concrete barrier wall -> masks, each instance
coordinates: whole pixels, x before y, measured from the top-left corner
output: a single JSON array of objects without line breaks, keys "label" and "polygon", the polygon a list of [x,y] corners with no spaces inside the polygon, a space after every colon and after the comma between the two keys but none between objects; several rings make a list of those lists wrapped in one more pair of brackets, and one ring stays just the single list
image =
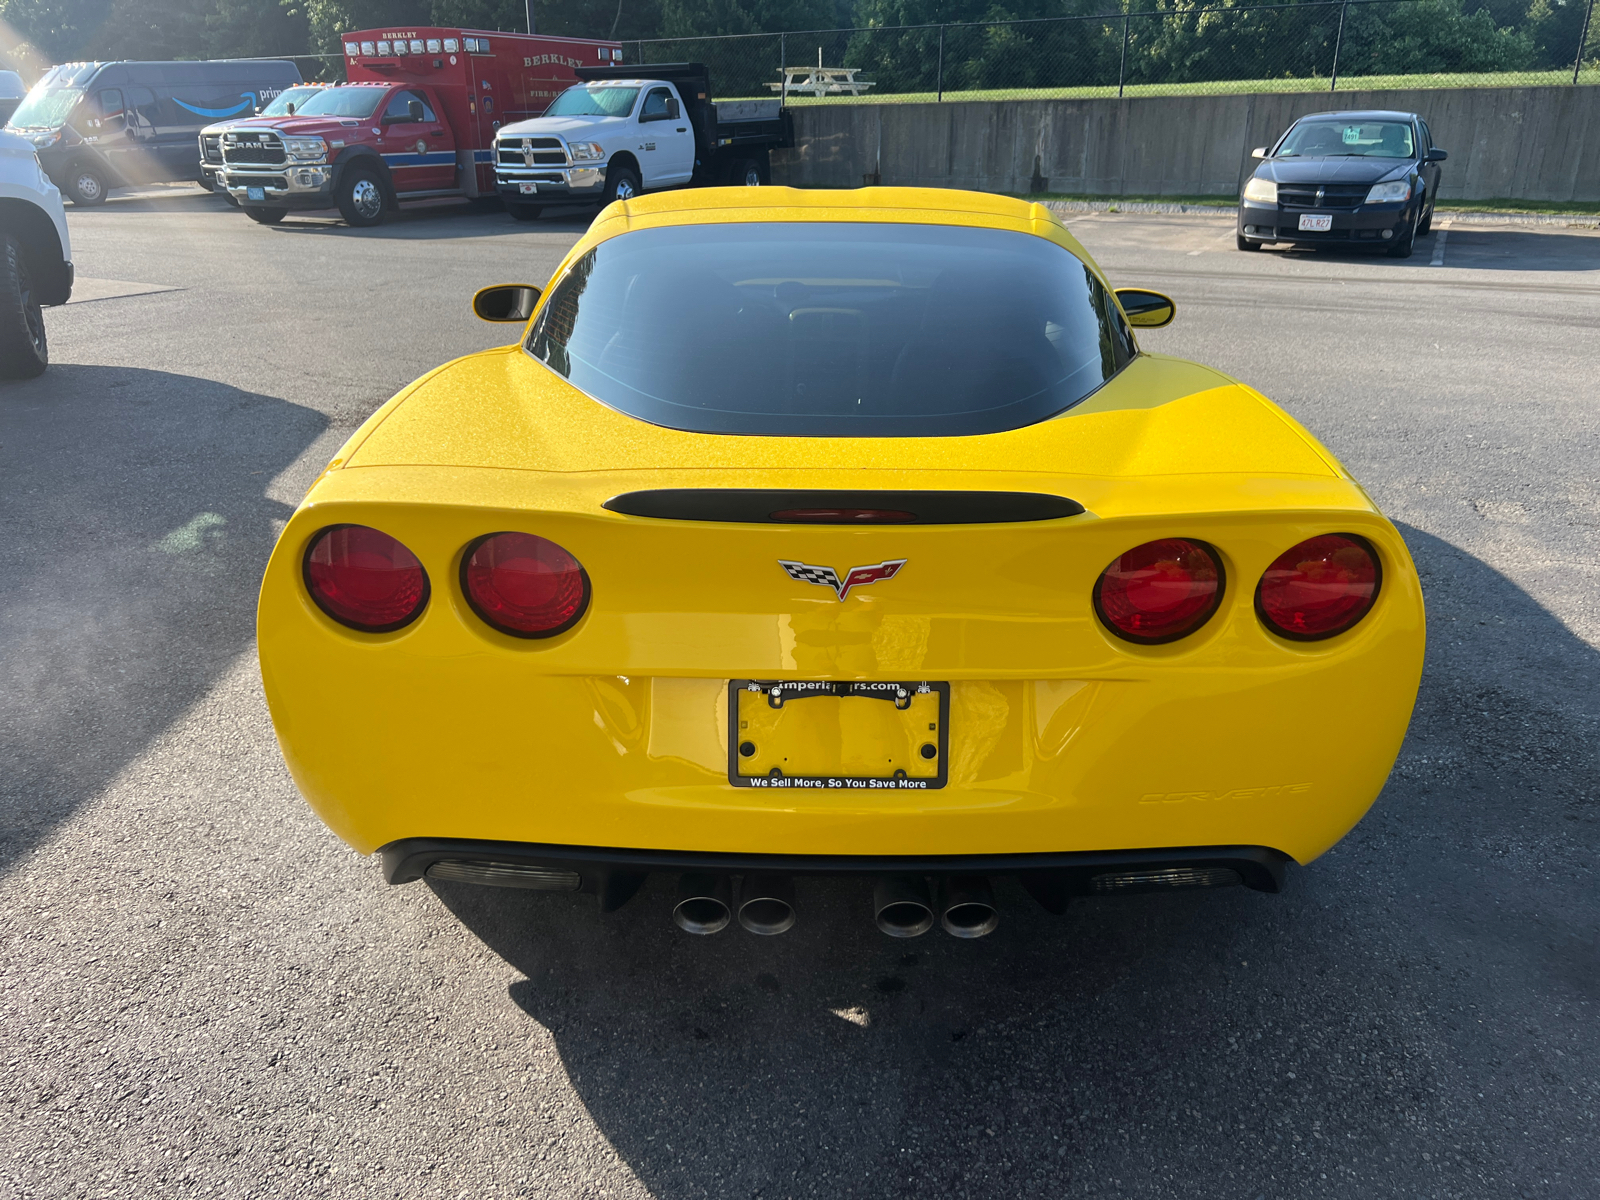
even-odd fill
[{"label": "concrete barrier wall", "polygon": [[1420,113],[1450,157],[1443,169],[1441,199],[1600,200],[1600,86],[1377,91],[1089,100],[806,105],[793,108],[798,146],[773,155],[773,182],[816,187],[856,187],[875,174],[883,185],[952,187],[1011,193],[1050,192],[1100,195],[1236,194],[1253,165],[1250,149],[1271,143],[1300,115],[1333,109],[1386,109]]}]

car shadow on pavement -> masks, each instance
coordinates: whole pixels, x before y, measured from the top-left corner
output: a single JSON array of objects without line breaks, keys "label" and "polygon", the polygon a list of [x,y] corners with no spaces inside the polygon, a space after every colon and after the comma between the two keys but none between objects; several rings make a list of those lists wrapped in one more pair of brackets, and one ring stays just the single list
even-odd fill
[{"label": "car shadow on pavement", "polygon": [[254,639],[254,598],[277,531],[292,509],[265,496],[264,488],[320,435],[328,420],[313,410],[201,378],[131,368],[55,365],[39,379],[0,387],[0,678],[0,871],[6,871],[95,793],[202,694]]},{"label": "car shadow on pavement", "polygon": [[1406,259],[1392,259],[1382,252],[1353,246],[1272,247],[1262,253],[1281,253],[1297,259],[1312,257],[1318,260],[1371,263],[1400,269],[1432,267],[1441,234],[1447,234],[1441,267],[1463,269],[1556,272],[1600,272],[1600,234],[1548,232],[1534,228],[1496,227],[1462,224],[1444,230],[1436,227],[1431,233],[1417,239],[1412,256]]},{"label": "car shadow on pavement", "polygon": [[346,225],[334,210],[291,214],[285,221],[264,231],[276,235],[338,235],[380,240],[445,240],[502,236],[529,232],[573,236],[585,233],[598,211],[594,206],[555,209],[533,222],[519,222],[500,209],[455,201],[442,201],[435,204],[408,205],[386,215],[383,225],[359,229]]},{"label": "car shadow on pavement", "polygon": [[[1599,829],[1592,786],[1600,658],[1537,602],[1485,563],[1417,529],[1403,529],[1422,572],[1433,622],[1424,687],[1400,762],[1372,815],[1275,897],[1237,890],[1080,901],[1062,918],[1045,915],[1013,884],[1001,886],[1002,926],[985,940],[888,940],[872,927],[865,884],[801,879],[796,928],[782,937],[684,935],[669,925],[673,881],[657,877],[621,912],[602,918],[591,897],[429,884],[456,918],[522,975],[509,997],[548,1033],[595,1124],[651,1194],[660,1197],[1157,1195],[1237,1197],[1478,1194],[1480,1187],[1588,1179],[1586,1118],[1562,1097],[1587,1087],[1600,1065],[1588,1007],[1600,1001],[1593,853]],[[1307,759],[1340,752],[1307,729]],[[537,1146],[525,1171],[539,1195]]]}]

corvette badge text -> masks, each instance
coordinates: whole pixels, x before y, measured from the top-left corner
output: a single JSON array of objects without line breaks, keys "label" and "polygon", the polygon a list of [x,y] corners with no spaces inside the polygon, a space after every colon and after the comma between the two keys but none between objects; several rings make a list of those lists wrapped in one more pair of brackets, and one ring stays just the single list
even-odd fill
[{"label": "corvette badge text", "polygon": [[1143,804],[1174,804],[1188,802],[1237,801],[1261,799],[1304,794],[1314,786],[1308,782],[1264,787],[1239,788],[1222,791],[1193,791],[1150,793],[1143,795],[1139,802]]}]

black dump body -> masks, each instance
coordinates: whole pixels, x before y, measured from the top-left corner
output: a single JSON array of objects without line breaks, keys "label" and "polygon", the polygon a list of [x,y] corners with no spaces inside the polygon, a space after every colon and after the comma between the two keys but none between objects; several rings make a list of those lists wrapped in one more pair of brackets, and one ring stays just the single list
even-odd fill
[{"label": "black dump body", "polygon": [[673,84],[682,97],[695,135],[701,174],[717,176],[719,164],[731,157],[746,157],[793,145],[792,117],[779,100],[713,102],[708,69],[703,63],[673,63],[575,67],[576,77],[582,81],[633,79],[659,79]]}]

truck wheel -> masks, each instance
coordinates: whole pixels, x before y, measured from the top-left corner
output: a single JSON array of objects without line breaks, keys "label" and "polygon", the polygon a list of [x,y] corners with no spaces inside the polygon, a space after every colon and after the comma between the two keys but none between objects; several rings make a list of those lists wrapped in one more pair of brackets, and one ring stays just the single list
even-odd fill
[{"label": "truck wheel", "polygon": [[6,235],[0,242],[0,377],[15,379],[33,378],[41,374],[48,364],[48,348],[40,303],[33,289],[28,267],[19,242],[14,236]]},{"label": "truck wheel", "polygon": [[65,190],[68,197],[76,206],[93,206],[101,204],[106,200],[108,189],[104,178],[96,169],[86,166],[78,166],[71,169]]},{"label": "truck wheel", "polygon": [[729,186],[761,186],[765,182],[759,161],[755,159],[744,159],[733,162],[729,172]]},{"label": "truck wheel", "polygon": [[364,166],[354,166],[344,172],[335,190],[336,204],[344,220],[353,227],[371,227],[382,223],[387,200],[383,184],[374,170]]},{"label": "truck wheel", "polygon": [[603,205],[619,200],[624,201],[636,198],[642,194],[642,188],[638,174],[631,168],[624,166],[614,166],[608,170],[603,196]]},{"label": "truck wheel", "polygon": [[542,212],[542,206],[518,203],[507,201],[504,206],[506,210],[516,221],[533,221],[538,219]]},{"label": "truck wheel", "polygon": [[250,206],[244,206],[244,211],[253,221],[265,225],[275,225],[282,222],[287,214],[287,210],[280,208],[269,208]]}]

